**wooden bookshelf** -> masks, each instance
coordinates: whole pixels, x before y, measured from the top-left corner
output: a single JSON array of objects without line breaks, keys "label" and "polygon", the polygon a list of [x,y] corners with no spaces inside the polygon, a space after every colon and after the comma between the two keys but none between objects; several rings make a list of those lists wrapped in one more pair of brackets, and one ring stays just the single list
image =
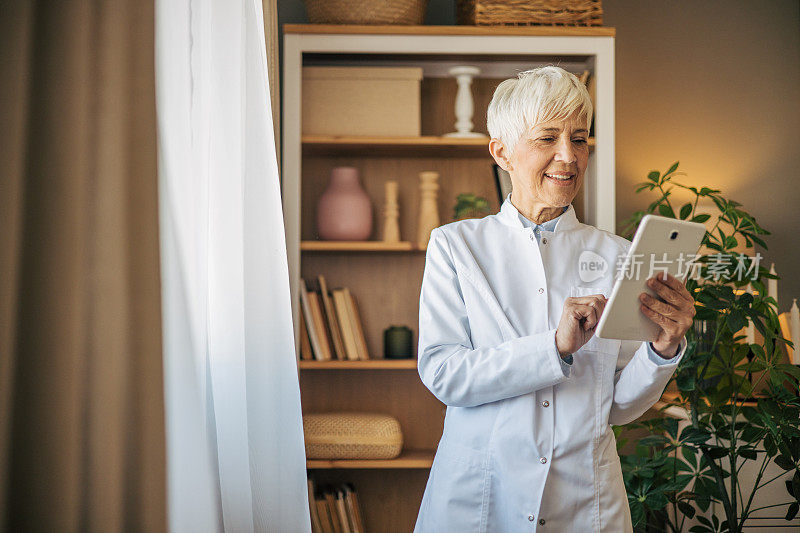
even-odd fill
[{"label": "wooden bookshelf", "polygon": [[[400,156],[412,154],[419,156],[442,157],[478,157],[491,158],[488,147],[489,138],[470,138],[462,139],[443,136],[393,137],[316,136],[312,135],[303,135],[302,140],[303,155],[310,156],[349,156],[361,154],[368,152],[370,156]],[[587,141],[591,150],[595,145],[595,139],[591,138]]]},{"label": "wooden bookshelf", "polygon": [[316,252],[423,252],[427,249],[419,247],[412,243],[407,241],[403,241],[395,243],[389,243],[381,241],[315,241],[307,240],[301,242],[301,251]]},{"label": "wooden bookshelf", "polygon": [[394,459],[380,460],[307,460],[307,469],[426,469],[431,467],[435,452],[432,450],[403,450],[400,456]]},{"label": "wooden bookshelf", "polygon": [[377,25],[342,25],[320,24],[284,24],[284,34],[346,34],[350,35],[369,34],[392,35],[450,35],[473,36],[555,36],[559,37],[570,36],[580,37],[587,36],[615,37],[615,28],[611,27],[527,26],[471,26],[467,25],[427,26]]},{"label": "wooden bookshelf", "polygon": [[373,359],[375,360],[353,361],[317,361],[301,360],[298,367],[302,370],[417,370],[417,359]]},{"label": "wooden bookshelf", "polygon": [[[420,295],[426,249],[416,246],[420,172],[439,172],[438,206],[441,224],[451,223],[457,194],[472,193],[487,199],[494,214],[500,207],[487,138],[459,139],[445,136],[454,129],[457,84],[446,72],[452,64],[477,64],[484,72],[473,80],[474,131],[486,134],[486,109],[499,82],[518,73],[517,65],[529,67],[556,62],[575,72],[590,70],[597,78],[597,102],[587,181],[592,186],[580,192],[575,206],[578,219],[607,230],[614,227],[613,80],[613,28],[516,28],[286,25],[284,29],[282,196],[287,243],[287,255],[293,296],[299,292],[300,278],[311,281],[324,274],[329,288],[348,287],[357,302],[369,354],[382,355],[384,330],[391,325],[406,325],[414,331],[414,359],[347,361],[298,361],[303,413],[370,412],[392,415],[400,422],[405,450],[397,459],[382,461],[308,460],[307,467],[321,484],[353,483],[362,501],[366,530],[391,533],[412,531],[444,422],[446,407],[423,385],[416,370]],[[302,135],[302,66],[416,66],[424,69],[420,87],[420,135],[411,137]],[[361,186],[370,198],[374,211],[372,234],[363,242],[316,241],[316,208],[328,184],[331,170],[338,166],[358,167]],[[386,180],[398,181],[400,244],[379,241],[383,233]],[[299,330],[299,302],[294,300],[294,321]]]}]

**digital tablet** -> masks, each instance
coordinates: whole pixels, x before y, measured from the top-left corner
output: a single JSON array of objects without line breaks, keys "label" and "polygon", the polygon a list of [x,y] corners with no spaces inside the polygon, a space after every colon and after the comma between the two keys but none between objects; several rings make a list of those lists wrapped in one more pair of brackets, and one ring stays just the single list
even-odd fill
[{"label": "digital tablet", "polygon": [[611,339],[652,341],[656,340],[661,328],[641,311],[640,293],[645,292],[660,300],[659,296],[645,284],[647,279],[665,271],[683,281],[691,270],[691,265],[700,247],[706,229],[703,224],[653,215],[646,215],[642,219],[626,256],[615,276],[615,283],[594,334],[601,338]]}]

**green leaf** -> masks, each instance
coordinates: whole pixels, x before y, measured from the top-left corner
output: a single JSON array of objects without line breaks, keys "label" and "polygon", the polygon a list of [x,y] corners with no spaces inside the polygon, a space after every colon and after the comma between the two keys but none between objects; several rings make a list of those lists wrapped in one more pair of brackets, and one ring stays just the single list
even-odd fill
[{"label": "green leaf", "polygon": [[694,216],[691,220],[692,222],[703,223],[707,221],[711,216],[712,215],[706,214],[701,214]]},{"label": "green leaf", "polygon": [[653,510],[660,510],[667,506],[669,502],[666,496],[662,493],[656,493],[654,492],[649,494],[644,503]]},{"label": "green leaf", "polygon": [[756,460],[757,458],[757,453],[755,450],[751,449],[739,449],[738,451],[738,455],[746,459],[752,460]]},{"label": "green leaf", "polygon": [[710,447],[708,451],[708,455],[713,459],[718,459],[728,455],[729,450],[727,448],[719,447]]},{"label": "green leaf", "polygon": [[659,205],[659,212],[661,216],[672,218],[676,218],[674,212],[670,206],[668,204],[664,203]]},{"label": "green leaf", "polygon": [[681,207],[680,212],[680,219],[685,220],[690,214],[692,210],[692,204],[690,203],[686,203]]},{"label": "green leaf", "polygon": [[753,241],[761,246],[766,249],[767,249],[767,246],[765,242],[761,239],[751,234],[750,237]]},{"label": "green leaf", "polygon": [[747,320],[743,313],[737,309],[729,313],[726,320],[726,324],[729,329],[733,334],[739,331],[743,328],[747,326]]},{"label": "green leaf", "polygon": [[787,471],[796,469],[796,465],[792,459],[784,455],[778,455],[774,460],[775,464],[782,468],[782,469]]},{"label": "green leaf", "polygon": [[653,182],[658,182],[660,175],[658,171],[652,171],[648,174],[647,179]]},{"label": "green leaf", "polygon": [[696,380],[694,374],[682,373],[676,379],[676,384],[680,391],[688,392],[695,390],[696,384]]},{"label": "green leaf", "polygon": [[676,161],[669,169],[666,173],[665,176],[673,173],[678,168],[679,162]]},{"label": "green leaf", "polygon": [[800,470],[795,472],[792,481],[792,490],[795,497],[800,502]]},{"label": "green leaf", "polygon": [[789,521],[793,520],[800,510],[800,503],[794,501],[788,508],[785,518],[788,522]]},{"label": "green leaf", "polygon": [[687,502],[682,500],[677,502],[677,507],[687,518],[691,519],[695,516],[696,510]]}]

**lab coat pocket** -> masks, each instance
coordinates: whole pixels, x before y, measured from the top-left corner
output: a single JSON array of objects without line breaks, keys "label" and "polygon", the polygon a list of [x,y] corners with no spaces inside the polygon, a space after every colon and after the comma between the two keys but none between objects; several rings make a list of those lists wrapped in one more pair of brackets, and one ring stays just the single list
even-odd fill
[{"label": "lab coat pocket", "polygon": [[601,531],[617,531],[621,533],[626,533],[632,531],[630,512],[619,459],[614,450],[612,460],[598,465],[595,489],[599,498],[598,507]]},{"label": "lab coat pocket", "polygon": [[482,532],[486,530],[485,518],[488,495],[488,452],[472,449],[451,441],[443,439],[438,448],[432,469],[429,506],[423,531],[440,532]]},{"label": "lab coat pocket", "polygon": [[[590,339],[580,350],[597,352],[617,356],[620,346],[620,340],[616,339],[604,339],[593,335]],[[577,286],[570,286],[570,297],[577,297],[601,294],[608,298],[611,292],[611,287],[607,287],[599,286],[595,287]]]}]

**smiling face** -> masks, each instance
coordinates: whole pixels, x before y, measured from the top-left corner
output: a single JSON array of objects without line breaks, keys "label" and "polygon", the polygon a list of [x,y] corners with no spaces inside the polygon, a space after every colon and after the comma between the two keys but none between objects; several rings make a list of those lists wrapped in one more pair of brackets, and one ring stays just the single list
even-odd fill
[{"label": "smiling face", "polygon": [[490,151],[500,166],[510,173],[512,184],[512,203],[524,215],[535,222],[540,223],[560,215],[564,207],[570,204],[576,196],[582,184],[587,166],[589,153],[588,136],[585,119],[579,119],[576,114],[566,119],[539,123],[520,138],[510,155],[499,140],[493,138],[490,144]]}]

